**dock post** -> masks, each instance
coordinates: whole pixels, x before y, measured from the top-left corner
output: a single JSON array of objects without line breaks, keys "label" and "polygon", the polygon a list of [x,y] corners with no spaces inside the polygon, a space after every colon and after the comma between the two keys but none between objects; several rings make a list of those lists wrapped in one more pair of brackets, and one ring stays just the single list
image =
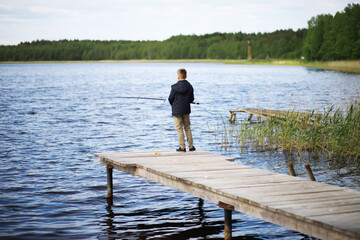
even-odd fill
[{"label": "dock post", "polygon": [[234,210],[234,206],[231,205],[223,202],[219,202],[218,205],[220,207],[224,209],[224,240],[231,240],[232,238],[232,210]]},{"label": "dock post", "polygon": [[232,210],[230,210],[224,209],[224,215],[225,219],[224,224],[224,239],[227,240],[231,240],[232,238]]},{"label": "dock post", "polygon": [[231,122],[235,122],[236,118],[236,113],[231,111],[230,110],[230,114],[229,121]]},{"label": "dock post", "polygon": [[107,199],[108,205],[113,205],[113,168],[112,166],[108,164],[106,167],[107,169]]},{"label": "dock post", "polygon": [[314,177],[313,173],[309,164],[306,164],[305,167],[311,181],[316,181],[315,177]]},{"label": "dock post", "polygon": [[296,176],[296,175],[293,164],[291,163],[289,163],[288,166],[289,171],[291,176]]}]

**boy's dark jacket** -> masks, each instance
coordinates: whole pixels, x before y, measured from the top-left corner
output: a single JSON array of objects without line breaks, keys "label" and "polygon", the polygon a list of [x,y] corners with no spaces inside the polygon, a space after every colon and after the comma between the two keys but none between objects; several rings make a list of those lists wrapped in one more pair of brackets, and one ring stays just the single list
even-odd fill
[{"label": "boy's dark jacket", "polygon": [[172,115],[177,115],[190,114],[191,112],[190,103],[194,101],[194,97],[193,88],[191,84],[186,80],[182,80],[184,81],[179,81],[175,84],[171,86],[171,91],[168,100],[169,102],[172,106]]}]

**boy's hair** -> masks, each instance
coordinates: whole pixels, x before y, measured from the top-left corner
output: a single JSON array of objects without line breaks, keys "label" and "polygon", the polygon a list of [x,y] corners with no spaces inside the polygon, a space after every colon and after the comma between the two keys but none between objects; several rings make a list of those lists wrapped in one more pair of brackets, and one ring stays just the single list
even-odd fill
[{"label": "boy's hair", "polygon": [[182,68],[181,68],[177,70],[177,75],[182,79],[186,79],[187,77],[187,73],[186,69]]}]

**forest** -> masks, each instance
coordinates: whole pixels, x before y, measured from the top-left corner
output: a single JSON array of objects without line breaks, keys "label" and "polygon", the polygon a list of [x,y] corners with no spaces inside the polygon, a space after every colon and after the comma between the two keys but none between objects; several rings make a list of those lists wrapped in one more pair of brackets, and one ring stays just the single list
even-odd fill
[{"label": "forest", "polygon": [[313,17],[308,21],[308,28],[295,31],[291,29],[285,30],[280,30],[270,33],[222,33],[218,32],[204,35],[177,35],[163,41],[130,41],[118,40],[110,41],[88,40],[61,40],[57,41],[39,40],[28,42],[22,42],[17,45],[0,45],[0,61],[62,61],[85,60],[101,60],[160,59],[164,60],[169,59],[247,59],[248,41],[251,45],[253,59],[297,59],[304,58],[309,61],[319,60],[323,61],[338,60],[351,60],[360,59],[360,4],[350,4],[342,11],[337,13],[333,16],[329,14],[324,14]]}]

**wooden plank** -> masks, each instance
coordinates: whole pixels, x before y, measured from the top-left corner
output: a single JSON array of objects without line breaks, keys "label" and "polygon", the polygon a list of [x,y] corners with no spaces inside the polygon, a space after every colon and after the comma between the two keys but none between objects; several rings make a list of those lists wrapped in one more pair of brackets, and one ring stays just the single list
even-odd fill
[{"label": "wooden plank", "polygon": [[[197,177],[195,176],[183,178],[189,180],[190,180],[196,183],[211,186],[218,189],[223,190],[228,189],[247,188],[264,187],[268,188],[268,186],[276,186],[280,188],[287,187],[291,185],[297,186],[297,184],[304,184],[302,183],[308,180],[304,180],[306,179],[301,180],[289,178],[285,178],[285,180],[282,176],[272,175],[268,175],[264,176],[262,175],[254,177],[248,175],[242,178],[233,178],[235,179],[227,178],[221,178],[217,179],[213,177],[209,178],[204,174],[204,176],[199,176]],[[263,190],[262,191],[263,194]]]},{"label": "wooden plank", "polygon": [[208,180],[215,180],[215,184],[218,183],[229,183],[233,184],[244,183],[262,183],[275,182],[279,183],[284,182],[306,182],[308,179],[300,178],[293,178],[286,175],[278,174],[267,171],[254,169],[250,168],[241,168],[239,169],[229,169],[229,171],[215,171],[207,173],[206,177],[203,176],[201,171],[200,173],[190,175],[188,178],[200,178],[198,179],[205,178]]},{"label": "wooden plank", "polygon": [[185,172],[191,173],[192,172],[207,172],[221,170],[227,170],[240,169],[238,170],[244,169],[248,169],[248,168],[240,166],[232,166],[224,164],[212,163],[208,163],[210,164],[201,164],[185,165],[181,166],[177,165],[170,166],[162,165],[158,165],[154,167],[149,166],[149,168],[168,173]]},{"label": "wooden plank", "polygon": [[[224,159],[228,158],[224,156],[219,156],[215,154],[209,152],[203,151],[198,150],[193,152],[189,152],[183,153],[185,152],[179,152],[168,150],[156,150],[158,151],[153,151],[131,152],[119,152],[99,153],[95,153],[94,156],[99,157],[105,157],[107,156],[113,158],[120,158],[120,159],[124,157],[135,158],[140,158],[157,156],[159,157],[180,156],[215,156],[218,158]],[[169,161],[172,158],[168,158]],[[188,154],[186,155],[183,154]]]},{"label": "wooden plank", "polygon": [[359,204],[355,205],[349,204],[350,205],[338,206],[325,206],[321,207],[320,205],[314,205],[311,204],[307,205],[303,205],[303,207],[302,208],[298,206],[294,207],[294,206],[285,207],[280,208],[284,211],[287,211],[292,213],[306,217],[313,217],[317,219],[316,217],[318,216],[331,215],[335,215],[349,213],[356,213],[360,215],[360,211]]},{"label": "wooden plank", "polygon": [[284,209],[289,208],[296,208],[305,209],[310,207],[311,208],[316,208],[318,209],[332,207],[351,206],[352,211],[357,209],[360,210],[360,198],[344,198],[338,197],[340,198],[322,199],[324,198],[312,199],[312,201],[305,200],[307,201],[294,201],[281,204],[273,203],[275,204],[269,204],[269,206],[276,207],[280,207]]},{"label": "wooden plank", "polygon": [[238,112],[250,113],[256,115],[265,115],[269,116],[282,115],[293,115],[306,117],[310,116],[315,117],[323,117],[323,115],[321,114],[316,114],[311,112],[305,113],[307,112],[289,111],[274,110],[268,109],[264,109],[246,108],[241,108],[238,110],[230,110],[231,113]]},{"label": "wooden plank", "polygon": [[[291,183],[285,183],[280,185],[258,186],[247,186],[249,185],[244,186],[230,187],[231,188],[225,187],[219,187],[219,189],[227,193],[235,195],[240,195],[245,194],[248,196],[259,197],[269,196],[269,197],[285,195],[302,194],[316,193],[338,191],[342,191],[339,189],[337,189],[332,186],[326,185],[321,188],[316,187],[312,185],[307,182],[301,183],[295,183],[289,182]],[[251,188],[251,191],[248,189]]]},{"label": "wooden plank", "polygon": [[331,192],[327,192],[307,194],[300,194],[275,197],[270,198],[267,202],[267,200],[262,201],[262,203],[272,207],[285,207],[288,205],[292,205],[311,204],[313,205],[318,204],[324,206],[325,206],[329,203],[331,204],[337,202],[348,201],[349,203],[353,203],[354,197],[353,199],[353,195],[344,195],[346,196],[341,195],[342,192],[337,191],[332,194],[331,193]]},{"label": "wooden plank", "polygon": [[360,239],[360,233],[360,192],[345,188],[310,181],[306,179],[293,177],[253,168],[236,163],[225,161],[226,157],[202,151],[183,153],[165,150],[157,153],[150,151],[135,153],[103,153],[96,154],[101,160],[101,164],[109,164],[119,170],[184,191],[217,204],[221,202],[231,205],[236,211],[240,211],[312,236],[327,239]]},{"label": "wooden plank", "polygon": [[[132,163],[145,164],[148,160],[154,164],[158,161],[165,161],[160,164],[165,165],[170,163],[178,161],[184,163],[188,162],[189,164],[194,161],[207,163],[212,162],[217,162],[218,164],[219,159],[216,155],[206,152],[202,152],[178,153],[174,151],[161,151],[155,152],[141,152],[136,154],[126,153],[117,153],[93,154],[96,156],[103,159],[107,159],[109,161],[113,161],[114,163],[118,162],[119,163],[128,164]],[[228,157],[222,157],[223,161],[229,159]]]},{"label": "wooden plank", "polygon": [[307,201],[309,202],[314,201],[325,200],[329,200],[353,198],[355,193],[347,191],[348,189],[343,188],[338,191],[312,192],[314,193],[302,193],[287,195],[272,196],[270,199],[262,199],[262,203],[267,205],[271,205],[276,207],[278,205],[287,204],[290,202],[296,202]]},{"label": "wooden plank", "polygon": [[348,213],[342,213],[330,214],[319,216],[310,216],[309,218],[317,221],[326,222],[331,225],[335,228],[342,229],[348,229],[349,231],[358,232],[360,231],[360,225],[358,224],[360,221],[360,213],[358,212],[352,212]]},{"label": "wooden plank", "polygon": [[199,171],[195,171],[189,172],[186,171],[168,172],[182,178],[187,178],[191,179],[193,177],[201,176],[208,179],[214,178],[216,179],[217,177],[222,178],[231,179],[227,181],[229,181],[233,179],[251,177],[266,176],[270,175],[271,176],[275,174],[270,172],[265,172],[262,170],[256,169],[258,170],[253,170],[252,168],[248,168],[244,167],[245,168],[236,168],[220,169],[222,170],[217,169],[210,171],[203,172],[201,168]]},{"label": "wooden plank", "polygon": [[[237,110],[230,110],[230,116],[229,120],[231,121],[235,121],[236,117],[236,112],[240,112],[249,113],[250,115],[249,119],[248,120],[250,121],[252,115],[256,115],[264,118],[268,118],[277,117],[283,119],[284,119],[289,116],[296,116],[300,118],[305,123],[309,125],[313,125],[315,119],[321,117],[325,117],[321,114],[309,113],[290,111],[284,111],[276,110],[264,109],[244,108]],[[310,119],[305,119],[307,118],[312,118]]]}]

